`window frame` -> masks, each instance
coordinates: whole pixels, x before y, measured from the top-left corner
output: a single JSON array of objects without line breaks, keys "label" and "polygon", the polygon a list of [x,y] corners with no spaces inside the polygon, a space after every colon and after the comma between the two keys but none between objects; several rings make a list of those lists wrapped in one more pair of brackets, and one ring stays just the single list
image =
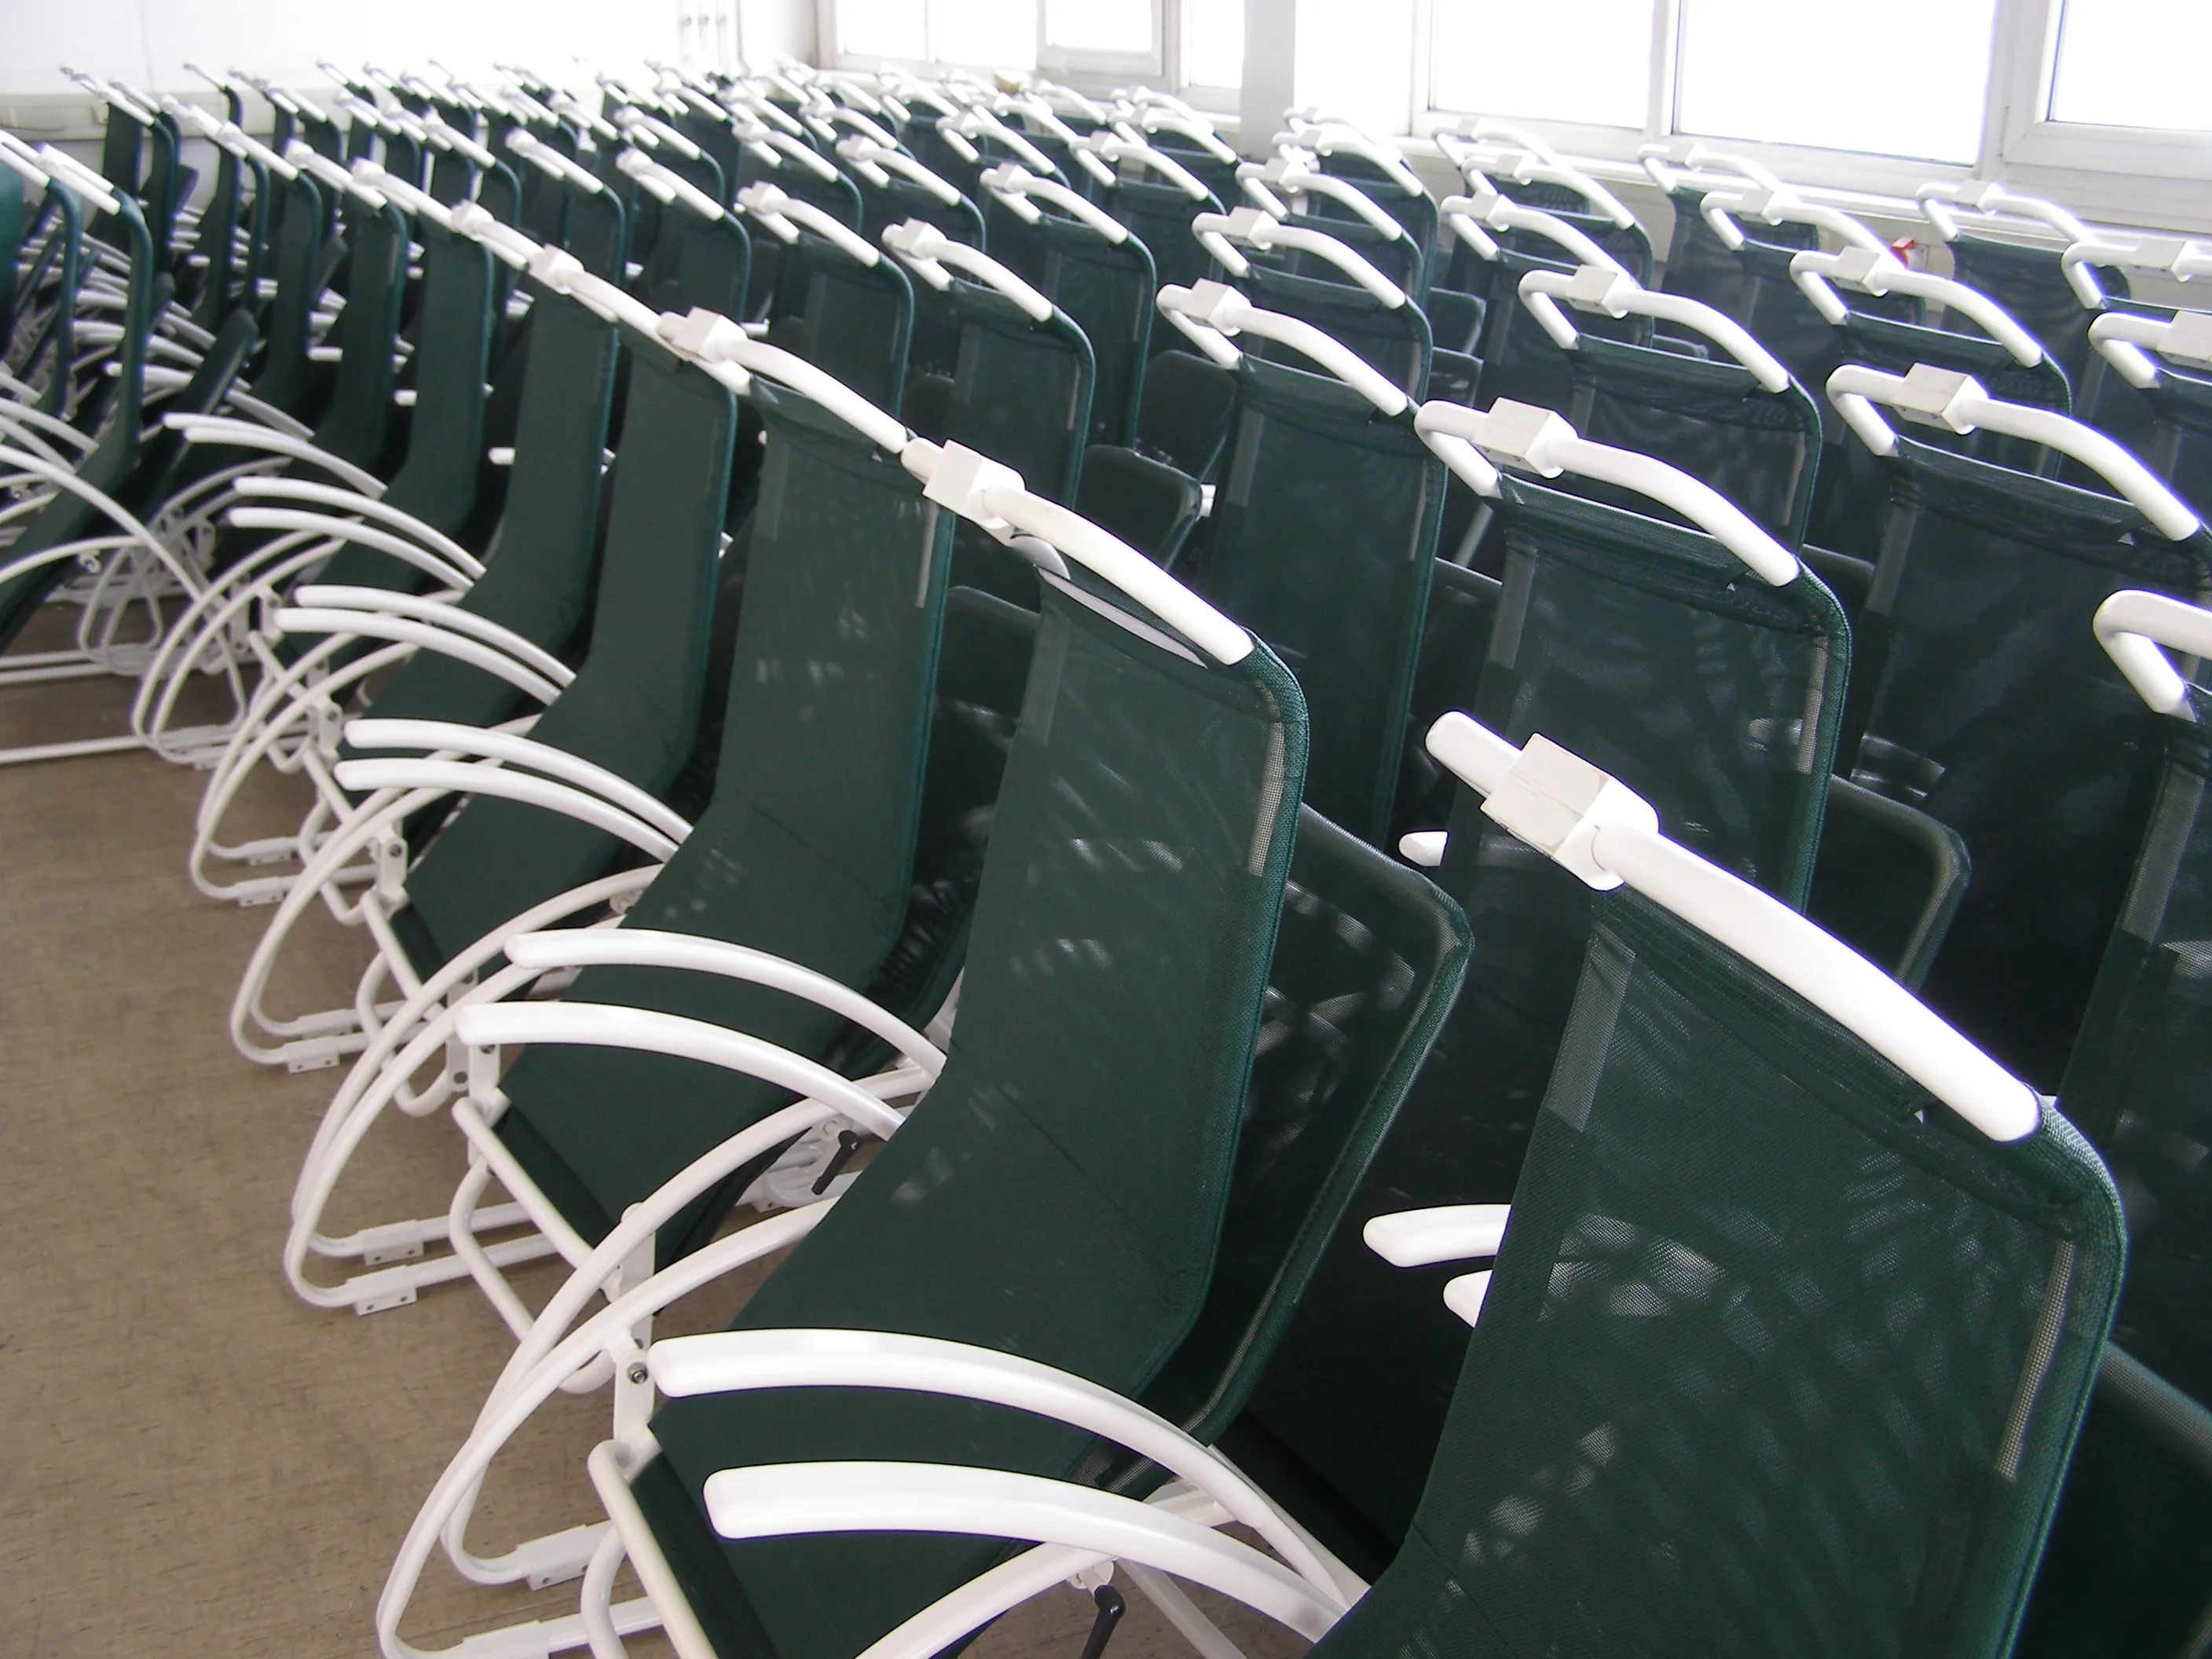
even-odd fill
[{"label": "window frame", "polygon": [[[1184,0],[1152,0],[1154,48],[1146,53],[1121,53],[1052,46],[1048,40],[1046,0],[1037,0],[1035,60],[1036,70],[1086,93],[1099,94],[1139,80],[1161,86],[1206,109],[1236,111],[1240,88],[1197,84],[1185,80]],[[928,58],[915,59],[845,52],[838,28],[837,0],[816,0],[817,37],[823,60],[836,68],[865,71],[892,67],[927,74],[953,69],[987,69],[993,66],[952,64]],[[925,6],[922,26],[925,49],[934,48]]]}]

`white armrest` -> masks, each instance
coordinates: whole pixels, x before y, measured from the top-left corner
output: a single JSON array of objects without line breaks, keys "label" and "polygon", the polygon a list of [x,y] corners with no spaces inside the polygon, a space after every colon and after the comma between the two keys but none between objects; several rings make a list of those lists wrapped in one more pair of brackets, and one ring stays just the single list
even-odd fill
[{"label": "white armrest", "polygon": [[418,593],[399,593],[385,587],[327,587],[311,583],[292,595],[294,605],[317,610],[376,611],[397,617],[408,617],[497,647],[558,690],[576,678],[576,671],[544,647],[509,629],[447,600],[428,599]]},{"label": "white armrest", "polygon": [[1030,198],[1047,203],[1064,216],[1079,221],[1113,245],[1121,246],[1130,236],[1127,228],[1087,198],[1054,179],[1034,174],[1010,161],[983,172],[979,182],[1007,208],[1029,222],[1036,223],[1041,213]]},{"label": "white armrest", "polygon": [[765,181],[757,181],[738,192],[735,205],[787,242],[795,241],[801,228],[832,245],[860,264],[872,269],[882,257],[881,252],[845,224],[813,204],[795,198]]},{"label": "white armrest", "polygon": [[1779,393],[1790,383],[1788,370],[1741,325],[1712,307],[1690,298],[1645,289],[1624,271],[1585,264],[1571,274],[1537,268],[1525,273],[1518,284],[1519,297],[1553,342],[1569,351],[1579,348],[1579,334],[1558,302],[1562,300],[1576,308],[1619,318],[1636,313],[1686,327],[1720,345],[1770,393]]},{"label": "white armrest", "polygon": [[170,414],[162,418],[165,428],[180,432],[188,444],[210,443],[279,453],[313,465],[338,477],[372,499],[380,496],[386,488],[383,481],[366,471],[318,448],[306,441],[249,422],[217,416]]},{"label": "white armrest", "polygon": [[[1407,408],[1411,401],[1401,389],[1334,337],[1305,320],[1256,307],[1237,290],[1207,278],[1190,289],[1171,284],[1162,289],[1156,301],[1158,308],[1180,327],[1185,321],[1225,338],[1244,332],[1285,344],[1362,395],[1384,416],[1395,417]],[[1187,327],[1185,331],[1198,338],[1195,330]]]},{"label": "white armrest", "polygon": [[[1779,587],[1796,579],[1799,562],[1732,502],[1699,480],[1651,456],[1583,439],[1555,412],[1499,398],[1486,413],[1439,399],[1423,404],[1416,417],[1416,428],[1426,441],[1435,436],[1463,441],[1498,462],[1515,465],[1548,477],[1569,471],[1637,491],[1671,508],[1722,544],[1761,580]],[[1431,441],[1431,447],[1450,465],[1453,452]]]},{"label": "white armrest", "polygon": [[245,529],[270,529],[307,533],[331,541],[351,542],[374,548],[452,587],[465,590],[481,572],[482,566],[471,556],[464,566],[427,550],[411,540],[355,520],[293,509],[245,507],[231,508],[224,516],[225,524]]},{"label": "white armrest", "polygon": [[1407,294],[1364,257],[1340,239],[1316,229],[1288,225],[1257,207],[1240,207],[1226,214],[1200,213],[1192,221],[1193,234],[1216,259],[1235,276],[1249,275],[1250,264],[1236,249],[1236,243],[1266,251],[1279,248],[1310,253],[1336,266],[1388,309],[1395,310],[1407,304]]},{"label": "white armrest", "polygon": [[1794,256],[1790,267],[1793,282],[1829,322],[1840,326],[1849,317],[1849,308],[1830,284],[1831,278],[1875,295],[1894,294],[1937,301],[1949,311],[1966,317],[2001,345],[2021,365],[2033,367],[2045,356],[2041,345],[1995,301],[1963,283],[1908,267],[1887,251],[1878,253],[1856,246],[1836,253],[1809,250]]},{"label": "white armrest", "polygon": [[786,958],[742,945],[692,934],[627,927],[610,929],[561,929],[510,936],[502,952],[516,966],[538,970],[615,964],[668,968],[711,974],[764,986],[806,1000],[859,1025],[884,1041],[932,1079],[939,1074],[945,1060],[943,1053],[923,1035],[862,994],[824,975]]},{"label": "white armrest", "polygon": [[2148,347],[2169,360],[2202,371],[2212,368],[2212,313],[2185,310],[2169,319],[2127,313],[2106,313],[2093,320],[2088,338],[2097,349],[2136,388],[2147,390],[2158,385],[2159,369],[2146,358],[2142,348]]},{"label": "white armrest", "polygon": [[1441,866],[1446,849],[1448,836],[1444,830],[1410,832],[1401,837],[1398,849],[1401,856],[1409,863],[1421,868],[1434,868]]},{"label": "white armrest", "polygon": [[234,493],[250,498],[301,502],[358,516],[410,535],[439,553],[447,562],[471,577],[482,574],[482,562],[457,542],[412,514],[356,491],[281,476],[247,476],[234,481]]},{"label": "white armrest", "polygon": [[1626,273],[1617,259],[1581,230],[1557,216],[1513,203],[1497,192],[1486,178],[1469,194],[1449,198],[1439,205],[1442,221],[1481,258],[1495,261],[1501,252],[1488,231],[1526,230],[1543,236],[1566,250],[1579,265],[1595,265]]},{"label": "white armrest", "polygon": [[827,372],[796,355],[749,336],[741,325],[702,307],[683,317],[664,313],[658,324],[658,337],[674,349],[708,363],[728,363],[788,386],[849,425],[884,451],[895,454],[903,452],[910,438],[906,427]]},{"label": "white armrest", "polygon": [[468,636],[468,632],[442,626],[443,621],[469,617],[449,604],[427,599],[417,601],[425,612],[444,612],[445,616],[409,616],[383,608],[295,605],[281,607],[271,619],[276,632],[287,635],[344,635],[413,646],[462,661],[505,682],[542,704],[550,704],[560,692],[561,684],[547,679],[501,650]]},{"label": "white armrest", "polygon": [[678,843],[689,836],[692,825],[647,792],[611,771],[556,747],[517,735],[441,720],[362,717],[347,722],[346,741],[358,750],[414,750],[471,754],[527,768],[596,794],[653,827]]},{"label": "white armrest", "polygon": [[1464,781],[1488,795],[1484,810],[1503,827],[1598,890],[1625,884],[1691,924],[1824,1011],[1992,1139],[2012,1141],[2034,1132],[2040,1121],[2040,1099],[1879,968],[1788,906],[1661,836],[1654,810],[1617,781],[1540,735],[1520,750],[1460,713],[1445,714],[1430,732],[1429,750]]},{"label": "white armrest", "polygon": [[647,823],[582,790],[489,763],[472,764],[433,760],[381,759],[340,762],[333,773],[340,787],[363,794],[386,790],[435,790],[441,793],[493,796],[552,811],[590,824],[630,844],[662,863],[672,855],[678,843]]},{"label": "white armrest", "polygon": [[1407,1269],[1454,1261],[1486,1259],[1496,1256],[1510,1217],[1510,1206],[1503,1203],[1444,1206],[1384,1214],[1372,1218],[1364,1225],[1362,1237],[1367,1247],[1394,1267]]},{"label": "white armrest", "polygon": [[1046,321],[1054,313],[1052,301],[1006,266],[979,251],[949,237],[934,226],[918,219],[884,228],[880,239],[904,264],[939,290],[949,288],[951,280],[945,267],[962,273],[1001,294],[1037,322]]},{"label": "white armrest", "polygon": [[2148,705],[2157,713],[2194,720],[2187,684],[2160,647],[2169,647],[2192,657],[2212,656],[2212,612],[2165,595],[2138,590],[2124,590],[2108,596],[2096,611],[2093,627],[2100,643]]}]

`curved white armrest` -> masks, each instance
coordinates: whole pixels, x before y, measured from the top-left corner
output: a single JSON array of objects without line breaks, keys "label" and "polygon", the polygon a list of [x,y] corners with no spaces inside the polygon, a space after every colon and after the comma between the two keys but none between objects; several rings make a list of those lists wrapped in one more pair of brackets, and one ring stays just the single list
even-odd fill
[{"label": "curved white armrest", "polygon": [[1287,225],[1259,208],[1247,206],[1220,215],[1202,212],[1193,218],[1192,232],[1213,257],[1236,276],[1249,275],[1250,265],[1236,249],[1236,244],[1262,250],[1282,249],[1311,253],[1336,266],[1389,309],[1395,310],[1408,303],[1406,292],[1357,251],[1334,236],[1309,228]]},{"label": "curved white armrest", "polygon": [[434,110],[420,118],[431,143],[440,149],[461,155],[480,170],[488,170],[498,165],[498,158],[490,149],[446,123]]},{"label": "curved white armrest", "polygon": [[103,214],[119,217],[120,201],[105,179],[52,145],[41,143],[33,157],[54,184],[80,197]]},{"label": "curved white armrest", "polygon": [[1419,197],[1426,191],[1396,147],[1380,142],[1346,124],[1323,120],[1297,132],[1299,143],[1322,156],[1341,153],[1364,159],[1386,174],[1407,197]]},{"label": "curved white armrest", "polygon": [[894,172],[916,185],[946,206],[955,205],[963,199],[960,190],[895,145],[863,133],[841,140],[836,146],[837,154],[879,187],[888,184]]},{"label": "curved white armrest", "polygon": [[1802,223],[1826,231],[1849,245],[1893,258],[1886,241],[1858,220],[1828,204],[1808,201],[1784,187],[1711,191],[1701,200],[1699,213],[1718,240],[1731,250],[1741,249],[1745,240],[1736,217],[1757,218],[1769,224]]},{"label": "curved white armrest", "polygon": [[2014,1140],[2033,1132],[2040,1121],[2040,1099],[1880,969],[1788,906],[1662,836],[1650,806],[1608,775],[1539,735],[1520,750],[1460,713],[1443,715],[1429,734],[1429,751],[1464,781],[1486,793],[1485,812],[1508,830],[1598,890],[1625,884],[1716,939],[1843,1024],[1992,1139]]},{"label": "curved white armrest", "polygon": [[543,260],[537,262],[532,272],[550,287],[578,301],[605,320],[618,322],[649,338],[655,338],[659,313],[616,284],[588,271],[571,256],[558,261]]},{"label": "curved white armrest", "polygon": [[812,1002],[872,1032],[932,1079],[941,1073],[945,1054],[920,1032],[869,999],[834,979],[783,957],[739,945],[696,935],[642,928],[623,927],[608,929],[563,929],[514,935],[505,942],[504,953],[514,965],[543,972],[562,968],[617,964],[670,968],[714,975],[759,984]]},{"label": "curved white armrest", "polygon": [[2075,216],[2063,207],[2043,198],[2017,193],[1990,179],[1924,184],[1915,193],[1922,213],[1946,244],[1955,240],[1961,228],[1953,206],[1964,207],[1993,220],[2006,219],[2056,231],[2069,244],[2090,239],[2090,232]]},{"label": "curved white armrest", "polygon": [[361,494],[309,481],[283,477],[250,475],[234,480],[231,488],[235,495],[253,499],[297,501],[324,507],[390,526],[423,543],[459,569],[473,577],[482,574],[482,562],[451,538],[413,515]]},{"label": "curved white armrest", "polygon": [[2151,236],[2128,242],[2088,238],[2070,244],[2062,255],[2062,270],[2085,307],[2102,310],[2106,300],[2094,276],[2094,266],[2112,266],[2161,275],[2183,283],[2212,273],[2212,245],[2179,237]]},{"label": "curved white armrest", "polygon": [[1520,184],[1547,183],[1571,189],[1583,196],[1589,210],[1625,230],[1637,223],[1634,215],[1603,184],[1587,173],[1559,159],[1555,154],[1539,151],[1522,144],[1473,142],[1448,130],[1434,134],[1435,140],[1471,185],[1479,183],[1478,174],[1492,180],[1501,177]]},{"label": "curved white armrest", "polygon": [[[1024,134],[984,106],[972,105],[955,116],[940,118],[936,125],[940,134],[966,139],[988,137],[1006,146],[1030,168],[1049,173],[1057,170],[1051,160]],[[979,152],[969,160],[980,158]]]},{"label": "curved white armrest", "polygon": [[[1306,321],[1256,307],[1236,289],[1208,279],[1188,289],[1170,284],[1161,290],[1156,302],[1161,312],[1180,325],[1186,319],[1192,326],[1225,338],[1245,332],[1285,344],[1367,398],[1384,416],[1395,417],[1408,407],[1410,401],[1403,391],[1332,335]],[[1222,354],[1208,353],[1221,362]],[[1234,355],[1224,366],[1234,366]]]},{"label": "curved white armrest", "polygon": [[1579,334],[1557,302],[1563,300],[1574,307],[1619,318],[1636,313],[1687,328],[1719,344],[1769,392],[1778,393],[1790,385],[1789,371],[1741,325],[1712,307],[1685,296],[1656,292],[1643,288],[1624,271],[1585,264],[1571,274],[1538,268],[1524,274],[1518,285],[1519,296],[1548,336],[1565,350],[1579,349]]},{"label": "curved white armrest", "polygon": [[2143,353],[2146,347],[2171,361],[2200,369],[2212,369],[2212,313],[2185,310],[2166,319],[2130,313],[2106,312],[2092,321],[2088,338],[2100,352],[2137,389],[2148,389],[2159,384],[2159,371]]},{"label": "curved white armrest", "polygon": [[973,278],[1004,295],[1038,323],[1051,317],[1054,307],[1048,299],[1006,266],[979,251],[949,237],[934,226],[916,219],[884,228],[880,239],[903,264],[939,290],[949,288],[952,279],[946,267]]},{"label": "curved white armrest", "polygon": [[2178,541],[2197,533],[2202,520],[2130,452],[2096,429],[2057,412],[1991,398],[1971,375],[1922,364],[1899,377],[1861,365],[1846,364],[1831,374],[1826,387],[1831,401],[1873,453],[1893,454],[1898,435],[1872,405],[1884,404],[1963,434],[1982,428],[2056,449],[2098,473],[2168,539]]},{"label": "curved white armrest", "polygon": [[1595,265],[1627,274],[1618,260],[1577,227],[1553,214],[1516,204],[1498,193],[1487,179],[1479,178],[1470,181],[1471,193],[1447,198],[1440,205],[1441,220],[1479,257],[1493,262],[1501,252],[1489,231],[1523,230],[1539,234],[1565,248],[1579,265]]},{"label": "curved white armrest", "polygon": [[1205,202],[1212,193],[1182,162],[1149,143],[1132,128],[1100,129],[1070,146],[1075,159],[1103,185],[1111,189],[1119,183],[1118,165],[1127,161],[1161,175],[1194,202]]},{"label": "curved white armrest", "polygon": [[1478,1204],[1436,1207],[1379,1215],[1364,1223],[1361,1237],[1366,1246],[1395,1267],[1413,1268],[1449,1261],[1492,1258],[1497,1255],[1510,1217],[1510,1206],[1505,1204]]},{"label": "curved white armrest", "polygon": [[570,185],[588,194],[599,194],[605,186],[596,176],[532,134],[525,128],[518,125],[508,131],[503,141],[507,149],[551,177]]},{"label": "curved white armrest", "polygon": [[524,767],[599,796],[653,827],[674,843],[687,838],[693,826],[647,793],[614,773],[558,748],[522,736],[441,720],[364,717],[348,721],[345,729],[346,742],[357,750],[418,750],[432,753],[444,751],[475,755]]},{"label": "curved white armrest", "polygon": [[2212,612],[2165,595],[2138,590],[2124,590],[2110,595],[2097,610],[2093,626],[2101,645],[2149,707],[2158,713],[2194,720],[2188,685],[2160,647],[2171,647],[2192,657],[2212,657]]},{"label": "curved white armrest", "polygon": [[755,1077],[827,1105],[877,1136],[887,1138],[903,1126],[903,1116],[854,1082],[818,1063],[763,1039],[704,1021],[653,1011],[607,1004],[567,1001],[550,1003],[468,1003],[453,1012],[454,1033],[468,1048],[483,1048],[549,1043],[613,1048],[683,1057]]},{"label": "curved white armrest", "polygon": [[616,161],[618,168],[665,205],[679,202],[697,217],[711,222],[722,219],[725,211],[721,205],[684,178],[653,160],[640,149],[626,148]]},{"label": "curved white armrest", "polygon": [[880,251],[846,225],[815,205],[797,199],[763,180],[744,187],[736,197],[736,205],[786,242],[795,241],[800,228],[830,243],[862,266],[872,268],[882,256]]},{"label": "curved white armrest", "polygon": [[292,597],[297,607],[375,611],[420,620],[498,648],[556,688],[565,687],[574,678],[574,671],[544,648],[504,626],[451,602],[376,587],[307,584],[296,590]]},{"label": "curved white armrest", "polygon": [[270,172],[288,181],[296,178],[299,171],[294,165],[230,122],[218,118],[210,112],[179,99],[165,97],[162,104],[198,135],[240,159],[258,161]]},{"label": "curved white armrest", "polygon": [[289,142],[284,154],[289,161],[318,181],[339,194],[347,196],[374,210],[380,210],[386,205],[386,198],[379,190],[362,179],[354,177],[345,167],[317,152],[303,140],[296,137]]},{"label": "curved white armrest", "polygon": [[1373,229],[1391,240],[1405,240],[1405,228],[1352,182],[1318,171],[1301,152],[1277,155],[1263,163],[1244,163],[1237,167],[1237,175],[1259,206],[1278,218],[1285,210],[1276,192],[1297,197],[1317,195],[1340,203]]},{"label": "curved white armrest", "polygon": [[911,436],[905,426],[828,373],[793,354],[747,335],[742,326],[720,313],[696,307],[684,318],[664,313],[657,328],[660,338],[673,349],[703,362],[731,364],[787,386],[848,424],[875,445],[895,455],[905,450]]},{"label": "curved white armrest", "polygon": [[217,416],[174,413],[163,416],[164,427],[179,432],[188,444],[209,443],[265,451],[308,463],[343,480],[359,492],[374,499],[384,494],[386,483],[370,472],[323,451],[302,440],[285,435],[254,423]]},{"label": "curved white armrest", "polygon": [[[1702,482],[1650,455],[1585,441],[1556,412],[1499,398],[1486,413],[1439,399],[1424,404],[1416,416],[1416,429],[1427,440],[1437,436],[1462,440],[1498,463],[1510,464],[1548,477],[1569,471],[1637,491],[1669,507],[1722,544],[1761,580],[1778,587],[1797,579],[1799,562],[1730,501]],[[1431,447],[1450,465],[1452,453],[1431,441]]]},{"label": "curved white armrest", "polygon": [[1073,510],[1037,496],[1024,489],[1018,473],[954,442],[927,447],[918,441],[902,457],[902,465],[926,479],[924,495],[968,520],[1003,542],[1025,532],[1081,564],[1224,665],[1241,661],[1255,647],[1252,635],[1152,561]]},{"label": "curved white armrest", "polygon": [[1840,326],[1849,316],[1848,307],[1830,284],[1831,279],[1877,295],[1897,294],[1936,301],[1950,311],[1964,316],[2005,348],[2020,364],[2033,367],[2045,356],[2039,342],[1994,300],[1962,283],[1907,267],[1892,253],[1854,246],[1836,253],[1809,250],[1795,255],[1790,266],[1793,282],[1829,322]]},{"label": "curved white armrest", "polygon": [[450,617],[467,615],[451,605],[428,600],[430,609],[450,615],[404,617],[380,608],[285,606],[272,619],[276,633],[381,640],[425,649],[462,661],[511,685],[542,705],[551,703],[562,688],[504,653],[444,624]]},{"label": "curved white armrest", "polygon": [[472,571],[422,547],[412,540],[356,520],[295,509],[244,507],[231,508],[224,516],[225,523],[244,529],[269,529],[309,533],[331,540],[352,542],[372,547],[429,574],[433,580],[454,587],[465,588],[481,571],[480,564]]},{"label": "curved white armrest", "polygon": [[506,799],[577,819],[630,844],[661,863],[672,856],[678,843],[652,827],[595,795],[541,777],[489,764],[413,759],[343,761],[333,770],[339,787],[363,795],[380,791],[435,791],[442,794],[476,794]]},{"label": "curved white armrest", "polygon": [[1170,131],[1194,141],[1218,162],[1233,162],[1238,158],[1236,151],[1220,136],[1213,125],[1187,104],[1176,100],[1172,106],[1158,101],[1165,94],[1154,94],[1153,98],[1142,102],[1132,112],[1136,126],[1146,133]]},{"label": "curved white armrest", "polygon": [[511,268],[527,270],[548,250],[520,231],[499,221],[489,210],[473,202],[457,203],[448,214],[451,228],[483,244]]},{"label": "curved white armrest", "polygon": [[982,172],[979,181],[1004,205],[1030,223],[1036,223],[1042,214],[1031,198],[1046,203],[1063,216],[1080,222],[1109,242],[1119,246],[1128,239],[1128,229],[1088,199],[1056,180],[1035,175],[1016,163],[1008,162]]},{"label": "curved white armrest", "polygon": [[449,209],[434,198],[366,158],[357,158],[350,163],[350,170],[356,178],[374,188],[411,216],[426,219],[443,228],[452,229]]}]

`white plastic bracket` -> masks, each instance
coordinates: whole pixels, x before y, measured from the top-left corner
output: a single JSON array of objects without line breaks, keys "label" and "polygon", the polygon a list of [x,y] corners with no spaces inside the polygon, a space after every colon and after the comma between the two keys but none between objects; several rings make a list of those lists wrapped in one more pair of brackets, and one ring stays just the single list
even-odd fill
[{"label": "white plastic bracket", "polygon": [[986,493],[994,489],[1019,491],[1024,488],[1021,476],[1014,470],[963,446],[947,442],[935,459],[923,491],[924,498],[960,515],[1001,542],[1010,541],[1016,532],[1009,521],[990,511],[985,504]]},{"label": "white plastic bracket", "polygon": [[1977,401],[1985,401],[1989,395],[1974,378],[1964,373],[1917,363],[1903,378],[1903,384],[1890,403],[1905,416],[1933,425],[1942,425],[1963,435],[1975,431],[1975,423],[1963,410]]},{"label": "white plastic bracket", "polygon": [[1577,436],[1571,425],[1554,410],[1501,398],[1486,412],[1480,435],[1474,440],[1477,449],[1499,465],[1512,465],[1547,477],[1559,477],[1565,469],[1562,464],[1548,458],[1545,451],[1556,441],[1575,441]]},{"label": "white plastic bracket", "polygon": [[1623,878],[1597,861],[1593,843],[1601,827],[1619,823],[1656,833],[1659,818],[1650,804],[1607,774],[1539,733],[1529,738],[1497,788],[1487,795],[1482,811],[1508,831],[1540,851],[1597,891],[1621,886]]}]

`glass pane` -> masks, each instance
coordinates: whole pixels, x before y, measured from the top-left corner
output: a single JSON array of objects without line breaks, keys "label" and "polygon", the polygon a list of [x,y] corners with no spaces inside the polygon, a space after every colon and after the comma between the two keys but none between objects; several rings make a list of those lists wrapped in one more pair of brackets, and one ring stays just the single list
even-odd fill
[{"label": "glass pane", "polygon": [[1035,67],[1037,21],[1037,0],[931,0],[928,8],[931,58],[943,64],[1026,70]]},{"label": "glass pane", "polygon": [[1560,3],[1531,6],[1523,0],[1436,0],[1433,16],[1433,101],[1439,109],[1637,128],[1645,124],[1654,9],[1650,0],[1560,0]]},{"label": "glass pane", "polygon": [[1682,132],[1971,163],[1978,155],[1991,52],[1995,0],[1856,0],[1848,8],[1777,5],[1771,0],[1683,0],[1677,129]]},{"label": "glass pane", "polygon": [[836,0],[836,13],[840,52],[866,56],[916,60],[927,58],[922,9],[908,0]]},{"label": "glass pane", "polygon": [[1046,44],[1061,49],[1148,56],[1154,52],[1152,0],[1046,0]]},{"label": "glass pane", "polygon": [[2193,0],[2066,0],[2063,13],[2051,113],[2054,120],[2123,126],[2212,131],[2212,102],[2206,96],[2207,64],[2212,63],[2212,8]]},{"label": "glass pane", "polygon": [[1241,88],[1244,46],[1244,0],[1185,0],[1182,9],[1184,19],[1183,78],[1186,84],[1206,87]]}]

